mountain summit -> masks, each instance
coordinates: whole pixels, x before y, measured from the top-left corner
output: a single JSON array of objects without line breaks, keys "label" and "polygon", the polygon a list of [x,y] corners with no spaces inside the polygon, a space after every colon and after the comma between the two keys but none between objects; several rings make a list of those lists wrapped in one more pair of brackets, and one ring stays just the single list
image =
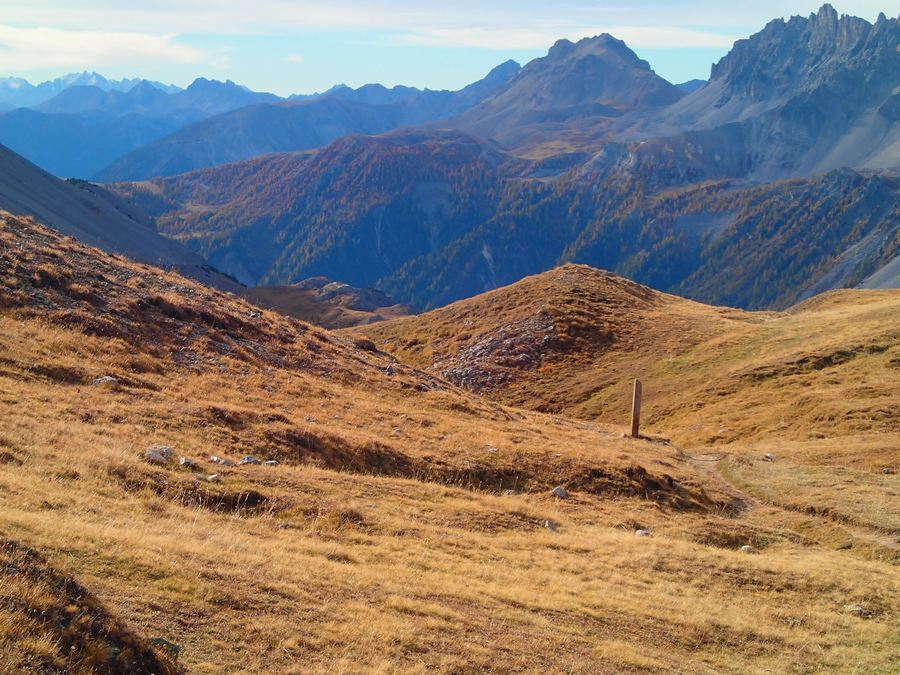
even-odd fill
[{"label": "mountain summit", "polygon": [[846,90],[851,86],[858,91],[861,86],[867,93],[876,90],[893,91],[900,71],[900,27],[897,20],[888,20],[882,13],[874,24],[858,17],[839,15],[831,5],[826,4],[818,12],[807,17],[794,16],[787,21],[781,19],[773,20],[760,32],[747,39],[737,41],[732,51],[711,68],[711,83],[719,83],[728,95],[744,97],[753,103],[778,101],[799,91],[813,91],[822,86]]},{"label": "mountain summit", "polygon": [[549,51],[547,56],[530,62],[507,86],[459,118],[458,126],[467,131],[508,144],[521,143],[541,128],[587,117],[615,118],[631,110],[660,106],[673,103],[682,97],[683,92],[659,76],[622,41],[608,34],[574,42],[560,39]]}]

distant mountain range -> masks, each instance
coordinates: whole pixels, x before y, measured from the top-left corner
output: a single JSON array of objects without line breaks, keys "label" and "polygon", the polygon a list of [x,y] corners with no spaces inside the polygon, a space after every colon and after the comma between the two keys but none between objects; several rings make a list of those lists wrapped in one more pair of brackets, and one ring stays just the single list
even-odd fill
[{"label": "distant mountain range", "polygon": [[127,89],[75,84],[33,108],[0,115],[0,136],[10,134],[56,173],[80,175],[89,168],[136,214],[144,214],[157,230],[246,285],[290,285],[317,275],[385,292],[400,302],[430,309],[572,261],[607,269],[645,284],[707,302],[751,308],[782,308],[829,288],[900,286],[900,24],[882,14],[875,23],[841,15],[827,4],[816,14],[771,22],[713,65],[709,80],[673,85],[660,77],[624,43],[610,35],[556,43],[547,54],[523,67],[507,61],[480,81],[455,92],[369,85],[356,89],[339,86],[321,95],[285,101],[229,83],[198,80],[186,90],[168,93],[145,81]]},{"label": "distant mountain range", "polygon": [[166,93],[176,93],[181,89],[174,85],[144,80],[138,78],[117,80],[108,79],[98,73],[85,71],[80,73],[74,73],[35,85],[22,78],[10,77],[0,78],[0,109],[10,109],[22,107],[32,107],[45,102],[69,88],[79,86],[94,87],[102,91],[115,91],[126,92],[145,82]]},{"label": "distant mountain range", "polygon": [[272,94],[257,93],[235,83],[198,79],[186,89],[164,89],[155,83],[143,80],[111,82],[95,74],[43,84],[34,89],[60,89],[55,95],[30,107],[21,107],[0,115],[0,142],[58,176],[86,178],[91,176],[104,166],[132,150],[198,120],[249,105],[280,100]]},{"label": "distant mountain range", "polygon": [[380,85],[366,85],[356,90],[341,86],[318,98],[246,107],[196,123],[129,153],[97,173],[94,178],[103,181],[138,180],[155,176],[169,176],[199,168],[224,164],[275,152],[298,151],[321,147],[343,136],[354,134],[379,134],[404,126],[417,125],[458,115],[506,85],[519,72],[519,64],[509,61],[492,70],[485,78],[458,91],[439,91],[402,87],[387,88]]},{"label": "distant mountain range", "polygon": [[378,134],[401,126],[418,124],[459,114],[505,83],[520,67],[512,61],[495,68],[486,78],[457,92],[425,90],[400,86],[390,89],[373,83],[354,90],[341,84],[322,94],[296,95],[286,100],[272,94],[254,92],[238,84],[198,78],[186,89],[140,79],[113,81],[95,73],[74,74],[35,86],[16,78],[0,79],[0,142],[58,176],[114,180],[135,179],[174,174],[197,168],[250,158],[264,153],[317,148],[350,133]]},{"label": "distant mountain range", "polygon": [[[427,309],[572,261],[612,270],[643,283],[708,302],[753,308],[783,307],[830,287],[900,284],[900,117],[894,109],[900,89],[900,28],[882,15],[876,23],[841,16],[826,6],[815,15],[776,21],[745,41],[713,67],[710,81],[689,94],[661,79],[623,43],[607,35],[572,43],[563,41],[521,70],[510,68],[506,82],[456,117],[376,137],[348,136],[312,153],[272,155],[168,178],[113,186],[120,195],[155,218],[159,228],[246,284],[287,284],[319,274],[358,286],[382,288],[398,300]],[[243,128],[258,133],[265,126],[249,123]]]}]

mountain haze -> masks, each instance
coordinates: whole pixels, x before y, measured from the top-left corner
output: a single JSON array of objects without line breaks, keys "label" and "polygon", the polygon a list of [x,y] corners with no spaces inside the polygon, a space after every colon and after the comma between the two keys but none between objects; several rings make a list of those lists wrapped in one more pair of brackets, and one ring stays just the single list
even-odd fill
[{"label": "mountain haze", "polygon": [[109,88],[91,77],[90,84],[77,84],[83,80],[76,80],[50,99],[30,108],[20,108],[0,115],[0,141],[57,176],[86,178],[122,155],[198,120],[256,103],[278,100],[274,95],[253,92],[230,81],[223,83],[199,78],[186,89],[166,92],[149,81],[139,81],[129,88]]},{"label": "mountain haze", "polygon": [[169,176],[199,168],[224,164],[275,152],[298,151],[321,147],[343,136],[354,134],[380,134],[402,126],[416,125],[454,115],[464,111],[504,84],[519,71],[518,63],[510,61],[495,68],[483,79],[455,92],[426,90],[404,87],[386,88],[380,85],[367,85],[355,90],[347,87],[338,88],[318,98],[245,108],[200,122],[128,154],[96,174],[96,179],[104,181],[138,180],[158,176]]}]

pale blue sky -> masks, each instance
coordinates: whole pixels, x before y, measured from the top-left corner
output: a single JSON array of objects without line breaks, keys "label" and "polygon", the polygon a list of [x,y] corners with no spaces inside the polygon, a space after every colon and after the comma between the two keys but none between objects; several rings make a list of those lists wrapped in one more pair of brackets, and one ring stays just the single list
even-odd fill
[{"label": "pale blue sky", "polygon": [[[283,94],[319,91],[339,82],[355,86],[374,81],[434,88],[457,88],[481,77],[493,66],[511,57],[522,63],[543,54],[558,37],[574,39],[607,31],[623,39],[663,76],[675,82],[708,76],[710,64],[727,52],[733,41],[757,31],[771,18],[815,12],[822,2],[760,0],[742,3],[715,1],[605,0],[455,0],[442,2],[397,0],[0,0],[0,76],[11,75],[38,81],[74,71],[95,70],[114,78],[137,76],[185,85],[198,76],[233,80],[257,89]],[[850,0],[832,3],[838,11],[874,20],[880,11],[893,16],[898,12],[883,1]]]}]

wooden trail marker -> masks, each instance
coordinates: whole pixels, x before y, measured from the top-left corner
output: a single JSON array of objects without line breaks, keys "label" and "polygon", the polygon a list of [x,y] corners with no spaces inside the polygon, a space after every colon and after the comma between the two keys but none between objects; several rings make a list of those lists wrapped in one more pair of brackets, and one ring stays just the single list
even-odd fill
[{"label": "wooden trail marker", "polygon": [[641,381],[635,378],[634,383],[631,424],[631,436],[635,438],[639,438],[640,412],[641,408],[642,386]]}]

